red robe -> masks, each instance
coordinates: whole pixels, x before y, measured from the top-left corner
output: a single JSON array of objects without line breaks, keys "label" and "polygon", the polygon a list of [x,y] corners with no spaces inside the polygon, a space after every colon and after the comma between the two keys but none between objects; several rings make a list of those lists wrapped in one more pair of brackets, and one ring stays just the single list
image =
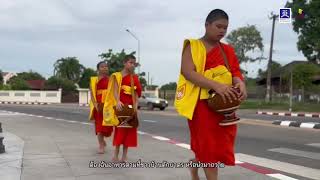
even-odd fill
[{"label": "red robe", "polygon": [[[123,145],[127,147],[137,147],[137,128],[121,128],[115,127],[115,129],[113,143],[114,146],[118,146]],[[120,101],[124,104],[133,105],[133,103],[132,96],[124,93],[124,92],[121,88],[120,95]],[[140,97],[142,92],[142,88],[137,75],[134,75],[133,78],[134,82],[134,86],[137,88],[135,90],[139,97]],[[130,75],[127,75],[122,78],[122,83],[121,85],[131,86],[130,79]]]},{"label": "red robe", "polygon": [[[213,163],[220,162],[226,165],[235,165],[234,148],[235,141],[237,130],[237,125],[225,126],[220,126],[219,121],[223,120],[224,116],[210,110],[206,101],[207,100],[201,100],[199,99],[196,106],[192,120],[188,120],[188,123],[190,131],[191,148],[194,153],[197,160],[204,163]],[[244,79],[240,71],[238,60],[232,47],[223,43],[222,46],[227,56],[231,71],[233,77],[238,77]],[[224,65],[224,60],[219,48],[220,47],[215,46],[211,51],[207,53],[207,58],[205,66],[205,70],[215,67],[219,65]]]},{"label": "red robe", "polygon": [[[95,132],[96,134],[100,133],[104,136],[107,137],[111,136],[111,135],[113,131],[113,127],[111,126],[102,126],[103,117],[103,113],[102,112],[98,112],[94,107],[93,116],[95,120]],[[98,92],[100,91],[98,90],[106,90],[108,86],[108,79],[109,78],[105,77],[99,80],[97,84],[97,88],[96,97],[97,103],[101,103],[102,99],[102,94]]]}]

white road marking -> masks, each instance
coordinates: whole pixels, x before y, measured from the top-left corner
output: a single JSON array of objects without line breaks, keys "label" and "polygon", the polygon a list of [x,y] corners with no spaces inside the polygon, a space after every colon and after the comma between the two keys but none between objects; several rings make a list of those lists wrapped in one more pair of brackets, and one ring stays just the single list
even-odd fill
[{"label": "white road marking", "polygon": [[238,164],[243,164],[244,162],[236,160],[235,163]]},{"label": "white road marking", "polygon": [[293,178],[280,174],[276,173],[278,174],[265,174],[268,176],[273,177],[277,179],[284,180],[299,180],[294,178]]},{"label": "white road marking", "polygon": [[320,153],[310,152],[306,151],[302,151],[293,149],[285,148],[275,148],[273,149],[269,149],[268,151],[281,153],[284,154],[295,156],[308,158],[318,160],[320,160]]},{"label": "white road marking", "polygon": [[167,137],[157,136],[151,136],[155,139],[157,139],[163,141],[167,141],[171,139],[165,138]]},{"label": "white road marking", "polygon": [[175,145],[188,149],[191,149],[189,144],[181,143],[179,143]]},{"label": "white road marking", "polygon": [[71,120],[67,121],[67,122],[72,123],[79,123],[76,121],[69,121]]},{"label": "white road marking", "polygon": [[18,115],[20,114],[7,113],[0,113],[0,116],[9,116]]},{"label": "white road marking", "polygon": [[289,126],[290,123],[294,121],[282,121],[280,125],[285,126]]},{"label": "white road marking", "polygon": [[320,170],[297,165],[279,161],[254,156],[240,153],[237,153],[236,155],[237,159],[241,161],[246,162],[260,166],[266,167],[268,168],[277,170],[296,175],[309,178],[312,179],[320,179]]},{"label": "white road marking", "polygon": [[143,135],[147,134],[147,133],[140,131],[138,131],[138,134]]},{"label": "white road marking", "polygon": [[306,144],[306,145],[315,147],[320,148],[320,143],[309,143],[311,144]]},{"label": "white road marking", "polygon": [[302,128],[312,128],[318,123],[301,123],[300,126]]},{"label": "white road marking", "polygon": [[142,120],[146,122],[156,123],[158,121],[150,120]]}]

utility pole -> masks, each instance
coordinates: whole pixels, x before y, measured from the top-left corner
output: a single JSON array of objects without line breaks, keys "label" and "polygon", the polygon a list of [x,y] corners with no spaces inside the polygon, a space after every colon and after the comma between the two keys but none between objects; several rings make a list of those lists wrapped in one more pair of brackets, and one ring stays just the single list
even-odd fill
[{"label": "utility pole", "polygon": [[150,83],[149,78],[149,73],[148,71],[147,80],[147,84],[149,87]]},{"label": "utility pole", "polygon": [[292,103],[293,89],[293,69],[291,64],[290,80],[290,90],[289,105],[289,110],[291,113],[292,109]]},{"label": "utility pole", "polygon": [[272,29],[271,40],[270,47],[269,58],[267,70],[268,70],[267,73],[267,91],[265,99],[266,102],[270,102],[271,98],[271,75],[272,59],[273,47],[274,33],[275,23],[276,19],[280,16],[278,15],[273,14],[273,11],[271,14],[270,20],[271,18],[273,22],[272,23]]}]

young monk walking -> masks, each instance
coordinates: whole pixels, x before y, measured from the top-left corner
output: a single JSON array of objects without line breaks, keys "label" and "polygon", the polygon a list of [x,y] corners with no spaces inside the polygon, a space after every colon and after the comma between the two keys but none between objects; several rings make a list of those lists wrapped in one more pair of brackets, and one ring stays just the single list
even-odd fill
[{"label": "young monk walking", "polygon": [[[124,65],[122,72],[117,72],[111,75],[110,79],[109,96],[112,100],[109,104],[106,104],[105,111],[105,120],[106,124],[115,125],[115,129],[113,143],[115,147],[113,161],[119,161],[123,162],[127,161],[128,155],[127,157],[129,147],[137,147],[137,126],[124,126],[118,119],[115,115],[114,108],[120,111],[125,106],[132,106],[137,111],[138,100],[142,92],[142,88],[138,76],[134,74],[134,70],[137,65],[135,56],[131,55],[126,55],[123,61]],[[121,144],[123,147],[123,152],[120,160],[119,158],[119,153]],[[135,116],[137,119],[137,112],[135,112]]]},{"label": "young monk walking", "polygon": [[90,108],[90,114],[89,116],[90,120],[94,120],[95,122],[95,132],[97,136],[99,146],[98,151],[99,154],[103,154],[105,151],[106,143],[104,139],[106,137],[110,137],[113,131],[113,127],[111,126],[102,126],[103,118],[103,114],[102,109],[103,111],[104,102],[106,101],[106,97],[109,78],[108,77],[108,66],[105,62],[101,61],[97,65],[98,76],[95,76],[91,77],[90,82],[90,91],[91,95]]},{"label": "young monk walking", "polygon": [[[175,102],[175,106],[179,114],[187,118],[191,138],[191,150],[195,153],[195,158],[191,161],[205,163],[223,163],[224,165],[235,166],[234,147],[237,129],[237,119],[232,122],[223,123],[224,116],[210,109],[206,98],[202,99],[202,95],[210,90],[214,90],[218,94],[226,101],[240,100],[241,101],[246,98],[246,89],[234,49],[229,45],[220,42],[227,32],[229,16],[223,10],[215,9],[210,12],[205,21],[205,35],[199,39],[191,39],[185,40],[182,54],[181,71],[178,83]],[[204,169],[207,180],[216,180],[218,176],[218,169],[215,167],[208,167]],[[230,84],[216,82],[207,77],[215,76],[220,73],[226,82],[230,82]],[[198,168],[190,168],[191,175],[193,180],[199,180],[198,172]],[[227,61],[230,67],[230,72],[225,63],[224,54],[226,55]],[[234,87],[238,88],[240,91],[236,91]]]}]

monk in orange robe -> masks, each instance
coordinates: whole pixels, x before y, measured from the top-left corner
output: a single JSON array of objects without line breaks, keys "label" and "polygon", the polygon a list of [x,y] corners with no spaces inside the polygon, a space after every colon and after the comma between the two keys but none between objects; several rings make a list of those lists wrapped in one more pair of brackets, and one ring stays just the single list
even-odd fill
[{"label": "monk in orange robe", "polygon": [[97,64],[98,76],[92,77],[91,78],[90,86],[91,98],[90,120],[95,120],[95,133],[96,133],[99,145],[98,153],[103,154],[105,150],[106,143],[104,139],[106,137],[110,137],[113,131],[113,127],[111,126],[102,126],[103,118],[103,114],[102,110],[105,96],[106,96],[109,78],[108,77],[108,65],[104,62],[102,61]]},{"label": "monk in orange robe", "polygon": [[[134,70],[137,65],[136,58],[132,55],[127,55],[124,59],[124,67],[122,71],[121,70],[122,80],[120,84],[115,84],[114,92],[115,98],[117,102],[117,109],[121,109],[124,104],[129,105],[133,105],[137,109],[138,102],[138,98],[140,97],[142,92],[142,88],[137,75],[134,75]],[[115,145],[115,150],[114,154],[113,161],[119,161],[119,154],[120,146],[123,145],[123,152],[122,157],[120,161],[124,163],[127,159],[128,147],[137,147],[137,127],[124,128],[126,127],[115,127],[114,137],[113,142],[114,147]],[[134,87],[134,91],[136,99],[135,100],[135,104],[133,104],[133,98],[131,93],[131,74],[133,77]],[[120,85],[120,95],[117,91]],[[112,81],[115,82],[117,81]]]},{"label": "monk in orange robe", "polygon": [[[225,65],[222,53],[220,47],[223,49],[226,55],[230,66],[232,77],[232,85],[240,89],[240,93],[230,86],[209,80],[204,75],[197,72],[192,53],[191,45],[189,44],[185,47],[182,55],[181,72],[184,78],[196,86],[206,89],[212,89],[227,101],[238,100],[244,100],[247,96],[245,84],[243,81],[243,77],[240,71],[239,64],[234,49],[229,45],[219,42],[226,34],[228,26],[228,16],[223,10],[215,9],[208,14],[205,24],[206,32],[204,36],[197,41],[205,47],[206,55],[205,59],[204,70],[216,67],[220,65]],[[195,153],[195,158],[191,161],[206,163],[216,163],[220,162],[230,166],[235,166],[234,148],[237,129],[236,123],[228,126],[222,126],[218,124],[224,119],[224,116],[213,111],[209,108],[206,100],[202,100],[198,98],[193,113],[192,119],[188,119],[188,123],[191,139],[191,150]],[[204,170],[207,180],[216,180],[218,176],[218,169],[213,167],[214,168],[204,168]],[[191,168],[191,175],[193,180],[199,180],[198,172],[198,168]]]}]

